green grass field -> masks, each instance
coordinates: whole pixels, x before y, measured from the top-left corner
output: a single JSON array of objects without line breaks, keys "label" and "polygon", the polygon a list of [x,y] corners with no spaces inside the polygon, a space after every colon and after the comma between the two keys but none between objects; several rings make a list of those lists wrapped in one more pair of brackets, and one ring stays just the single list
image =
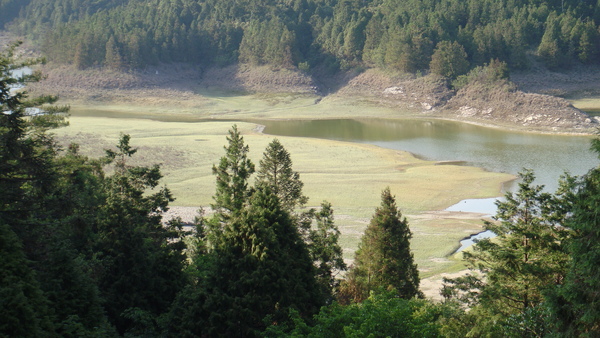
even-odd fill
[{"label": "green grass field", "polygon": [[588,97],[586,98],[579,98],[570,100],[573,105],[577,108],[582,110],[593,116],[600,116],[600,97]]},{"label": "green grass field", "polygon": [[[434,162],[420,160],[408,153],[362,144],[308,138],[278,137],[290,154],[296,170],[300,173],[304,186],[304,192],[309,198],[309,206],[319,206],[323,199],[331,202],[335,210],[336,222],[342,233],[341,241],[346,259],[351,260],[364,230],[380,200],[380,191],[389,186],[413,231],[412,247],[423,278],[437,281],[424,288],[424,293],[434,297],[438,293],[440,274],[457,272],[465,268],[460,259],[451,255],[458,246],[459,240],[481,230],[482,222],[477,216],[439,211],[463,199],[499,196],[501,183],[515,178],[511,175],[488,172],[480,168],[452,165],[438,165]],[[215,188],[215,180],[211,169],[224,153],[227,132],[236,122],[250,148],[251,159],[258,164],[264,150],[273,137],[259,133],[257,124],[236,121],[268,118],[289,119],[374,117],[383,118],[398,118],[410,116],[410,112],[401,113],[390,108],[375,107],[364,101],[347,102],[334,98],[324,100],[315,105],[315,96],[293,94],[233,95],[217,92],[195,94],[201,99],[178,104],[159,98],[149,98],[130,104],[122,102],[70,102],[73,115],[70,119],[70,126],[54,131],[63,144],[78,143],[85,154],[95,157],[103,156],[103,149],[115,145],[121,133],[131,134],[133,146],[139,148],[132,164],[161,164],[164,177],[163,181],[172,191],[176,199],[172,206],[198,207],[210,205]]]}]

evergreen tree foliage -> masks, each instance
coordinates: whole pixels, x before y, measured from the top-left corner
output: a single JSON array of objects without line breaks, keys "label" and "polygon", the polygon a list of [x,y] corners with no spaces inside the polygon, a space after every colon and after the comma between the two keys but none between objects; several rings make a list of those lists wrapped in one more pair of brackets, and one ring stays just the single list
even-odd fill
[{"label": "evergreen tree foliage", "polygon": [[218,166],[213,165],[212,171],[216,177],[216,191],[213,197],[215,203],[211,206],[222,217],[226,219],[236,212],[241,210],[246,200],[252,194],[248,187],[248,180],[255,170],[255,166],[248,157],[249,147],[245,144],[243,139],[235,124],[229,132],[229,136],[227,137],[228,145],[224,147],[226,154],[221,158]]},{"label": "evergreen tree foliage", "polygon": [[508,2],[497,0],[385,0],[375,1],[303,0],[293,1],[207,0],[200,2],[193,0],[57,0],[50,2],[43,0],[1,0],[0,5],[0,24],[11,22],[9,29],[35,39],[54,62],[73,63],[82,68],[110,64],[116,55],[111,39],[116,42],[123,66],[136,67],[163,62],[185,62],[210,66],[222,66],[237,62],[270,65],[275,68],[306,66],[331,70],[373,66],[410,72],[428,69],[436,48],[440,43],[451,44],[457,43],[464,47],[468,64],[475,67],[496,59],[505,62],[513,69],[528,67],[528,55],[536,51],[549,68],[563,67],[575,62],[598,63],[599,42],[597,38],[600,8],[596,0],[526,0],[518,2]]},{"label": "evergreen tree foliage", "polygon": [[451,43],[447,41],[441,41],[437,46],[432,56],[430,67],[430,72],[446,77],[455,78],[468,72],[469,64],[467,60],[467,55],[463,47],[459,43],[455,42]]},{"label": "evergreen tree foliage", "polygon": [[419,274],[410,249],[410,241],[412,234],[405,219],[396,205],[395,199],[388,187],[382,191],[382,203],[376,210],[362,238],[355,256],[355,261],[350,270],[342,292],[342,299],[346,301],[350,300],[359,302],[367,298],[370,292],[391,289],[395,291],[400,298],[408,299],[423,296],[419,290]]},{"label": "evergreen tree foliage", "polygon": [[[573,214],[565,224],[574,231],[568,245],[568,251],[571,259],[564,283],[551,291],[549,303],[552,311],[552,319],[558,333],[563,336],[593,337],[600,335],[600,297],[597,292],[600,288],[600,252],[599,247],[600,233],[597,215],[600,208],[600,168],[594,168],[581,179],[575,192],[573,207],[569,210]],[[591,145],[596,153],[600,154],[600,141],[596,138]]]},{"label": "evergreen tree foliage", "polygon": [[202,311],[206,316],[202,334],[213,336],[221,335],[232,336],[253,336],[265,327],[265,317],[269,316],[269,322],[279,322],[285,320],[288,310],[292,308],[297,310],[304,316],[309,316],[316,312],[321,304],[320,294],[315,278],[315,271],[307,250],[288,212],[283,209],[276,195],[272,193],[268,187],[260,186],[250,198],[248,205],[228,221],[211,254],[212,260],[206,273],[206,294]]},{"label": "evergreen tree foliage", "polygon": [[96,248],[100,262],[98,269],[98,284],[106,303],[105,307],[108,317],[121,334],[136,325],[131,319],[131,311],[141,311],[152,318],[168,311],[169,307],[176,295],[182,288],[185,281],[183,273],[185,258],[183,251],[185,245],[181,242],[178,229],[166,227],[161,223],[161,213],[167,210],[168,203],[173,200],[169,190],[164,187],[153,192],[162,176],[158,166],[148,167],[127,166],[127,159],[137,151],[129,145],[130,138],[127,134],[122,136],[116,151],[107,150],[107,161],[114,164],[114,174],[105,179],[106,200],[99,210],[98,237]]},{"label": "evergreen tree foliage", "polygon": [[344,261],[342,249],[338,243],[340,232],[334,221],[334,211],[331,204],[325,201],[321,205],[321,209],[314,212],[314,218],[317,226],[309,231],[307,244],[310,255],[316,267],[316,278],[321,288],[324,299],[331,300],[333,299],[339,285],[339,281],[335,276],[348,269]]},{"label": "evergreen tree foliage", "polygon": [[34,272],[30,267],[30,263],[26,258],[20,240],[8,225],[0,220],[0,335],[4,337],[16,336],[29,337],[52,335],[54,328],[51,318],[51,314],[48,308],[48,302],[39,285]]},{"label": "evergreen tree foliage", "polygon": [[[479,315],[471,334],[481,334],[493,326],[502,330],[503,334],[534,335],[548,333],[548,323],[545,322],[544,293],[555,285],[562,284],[566,271],[568,256],[564,247],[569,235],[569,230],[563,226],[570,211],[570,198],[567,193],[571,187],[566,180],[561,189],[566,193],[549,194],[543,191],[543,186],[532,185],[535,177],[531,171],[526,171],[520,174],[521,180],[517,194],[507,193],[504,202],[497,202],[498,212],[494,218],[500,222],[485,222],[485,228],[499,235],[493,239],[484,239],[476,243],[472,252],[465,252],[464,256],[471,269],[479,272],[452,280],[447,280],[442,292],[446,298],[459,300],[474,308]],[[526,317],[529,325],[521,325]]]},{"label": "evergreen tree foliage", "polygon": [[435,304],[419,299],[406,299],[398,298],[394,293],[386,292],[387,293],[373,295],[359,304],[352,304],[345,306],[335,303],[321,308],[320,312],[315,316],[312,322],[306,321],[299,317],[295,311],[291,315],[294,323],[289,333],[286,326],[280,325],[272,325],[266,331],[264,336],[269,337],[413,337],[443,337],[444,318],[460,312],[448,304]]},{"label": "evergreen tree foliage", "polygon": [[122,57],[116,42],[114,36],[111,36],[107,42],[105,47],[106,53],[104,59],[104,65],[110,68],[115,69],[122,69],[123,65]]},{"label": "evergreen tree foliage", "polygon": [[263,184],[269,186],[275,195],[277,195],[283,206],[290,212],[296,208],[304,206],[309,199],[302,194],[303,183],[300,179],[300,174],[292,169],[292,163],[289,152],[283,146],[278,139],[274,139],[267,147],[259,164],[259,169],[257,173],[257,177],[256,184]]},{"label": "evergreen tree foliage", "polygon": [[340,233],[334,221],[333,208],[329,202],[323,202],[319,211],[314,209],[296,214],[292,213],[296,208],[304,206],[308,199],[302,192],[303,185],[298,172],[293,171],[289,152],[285,149],[278,139],[274,139],[267,147],[261,160],[256,182],[257,186],[263,185],[268,186],[279,199],[284,209],[290,213],[308,248],[311,257],[317,269],[317,279],[321,288],[324,299],[331,299],[339,282],[335,277],[340,271],[345,271],[347,267],[343,260],[342,250],[338,243]]},{"label": "evergreen tree foliage", "polygon": [[[26,319],[23,304],[14,304],[21,315],[7,314],[7,319],[18,320],[10,325],[17,325],[18,321],[31,320],[31,323],[21,322],[23,328],[31,327],[32,335],[82,335],[97,331],[105,322],[96,285],[88,273],[88,266],[78,254],[71,239],[75,237],[71,231],[74,194],[65,194],[63,170],[67,171],[73,167],[58,168],[60,161],[55,143],[47,133],[48,129],[64,124],[65,107],[42,106],[56,101],[56,97],[43,97],[28,99],[24,90],[15,90],[14,86],[39,79],[39,74],[26,75],[16,78],[12,72],[41,60],[14,61],[15,43],[0,55],[0,104],[2,112],[0,116],[0,186],[3,192],[0,202],[0,223],[9,230],[3,231],[3,241],[16,235],[14,246],[7,245],[13,252],[11,257],[7,257],[7,274],[17,286],[24,287],[22,301],[28,300],[34,312],[32,318]],[[10,268],[13,259],[23,265],[23,270],[17,275]],[[38,106],[42,114],[27,118],[28,108]],[[17,247],[23,257],[13,251]],[[32,283],[36,284],[37,291],[33,291]],[[31,268],[31,273],[22,273]],[[24,279],[19,283],[17,276]]]}]

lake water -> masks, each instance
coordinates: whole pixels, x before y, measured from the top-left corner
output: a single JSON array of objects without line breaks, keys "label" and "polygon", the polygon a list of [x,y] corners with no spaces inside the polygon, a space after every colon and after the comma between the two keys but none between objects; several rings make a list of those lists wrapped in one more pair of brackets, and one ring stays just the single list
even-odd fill
[{"label": "lake water", "polygon": [[[525,168],[534,170],[537,178],[535,184],[545,185],[547,191],[553,192],[557,189],[560,176],[567,172],[573,175],[582,175],[598,164],[598,157],[589,150],[591,137],[587,136],[547,135],[502,130],[449,121],[431,120],[370,120],[324,120],[302,121],[260,121],[265,126],[264,133],[282,136],[310,137],[372,144],[391,149],[408,151],[419,157],[429,160],[455,162],[484,168],[491,171],[517,174]],[[496,198],[464,200],[446,209],[450,211],[475,212],[490,216],[496,213]],[[462,240],[459,252],[470,246],[478,239],[494,237],[494,233],[488,230]],[[518,185],[514,183],[505,185],[504,190],[515,191]]]},{"label": "lake water", "polygon": [[[547,191],[554,192],[558,186],[558,180],[566,171],[573,175],[582,175],[598,164],[598,157],[589,150],[591,137],[587,136],[557,135],[548,135],[509,131],[449,121],[412,119],[398,120],[370,119],[366,120],[323,120],[301,121],[259,121],[265,126],[264,133],[274,135],[285,136],[310,137],[372,144],[391,149],[408,151],[423,159],[439,161],[454,161],[496,172],[516,174],[524,168],[533,169],[537,178],[535,183],[545,185]],[[504,188],[508,190],[515,190],[515,183]]]},{"label": "lake water", "polygon": [[497,236],[490,230],[486,230],[477,234],[475,234],[471,236],[460,241],[460,247],[453,253],[457,253],[460,252],[474,244],[478,241],[487,238],[492,238]]}]

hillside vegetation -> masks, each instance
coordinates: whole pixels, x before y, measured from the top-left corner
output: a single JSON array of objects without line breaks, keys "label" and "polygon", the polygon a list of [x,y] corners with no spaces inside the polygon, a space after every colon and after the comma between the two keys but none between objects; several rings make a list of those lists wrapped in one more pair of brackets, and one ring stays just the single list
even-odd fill
[{"label": "hillside vegetation", "polygon": [[549,69],[562,69],[578,64],[600,63],[599,4],[594,0],[466,0],[368,0],[239,0],[55,0],[0,0],[0,24],[19,34],[33,38],[51,60],[64,63],[73,63],[80,68],[101,65],[113,68],[137,68],[161,62],[183,62],[206,66],[240,63],[298,69],[308,72],[317,70],[319,74],[360,67],[375,67],[405,72],[430,72],[454,78],[494,59],[507,63],[511,69],[527,69],[530,65],[529,55],[534,55]]}]

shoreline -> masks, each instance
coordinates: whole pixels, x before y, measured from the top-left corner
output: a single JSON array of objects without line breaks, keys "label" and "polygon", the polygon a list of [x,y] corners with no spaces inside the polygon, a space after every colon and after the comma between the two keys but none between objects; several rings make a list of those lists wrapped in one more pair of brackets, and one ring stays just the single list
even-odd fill
[{"label": "shoreline", "polygon": [[419,118],[451,121],[504,130],[543,134],[590,135],[597,133],[599,118],[591,116],[576,108],[566,99],[548,95],[509,89],[501,83],[483,89],[475,85],[454,92],[438,78],[430,76],[416,78],[406,77],[394,77],[374,68],[354,74],[340,83],[335,91],[323,93],[315,85],[316,79],[298,71],[274,72],[267,67],[253,67],[238,65],[203,70],[192,65],[178,64],[150,66],[143,70],[119,71],[96,68],[77,70],[72,67],[48,64],[40,69],[48,78],[30,86],[32,94],[57,94],[62,102],[76,106],[95,107],[115,111],[136,109],[144,113],[185,116],[194,120],[207,119],[350,119],[373,118],[390,119]]}]

